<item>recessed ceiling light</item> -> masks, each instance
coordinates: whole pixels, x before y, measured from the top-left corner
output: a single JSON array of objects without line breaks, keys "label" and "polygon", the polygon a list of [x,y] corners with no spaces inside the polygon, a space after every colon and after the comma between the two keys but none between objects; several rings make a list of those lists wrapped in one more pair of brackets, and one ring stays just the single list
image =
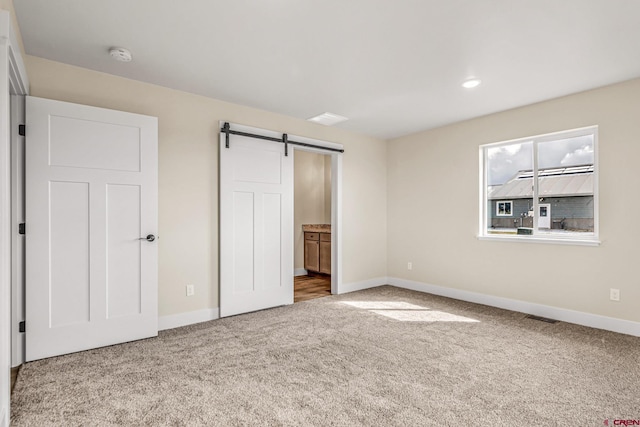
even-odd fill
[{"label": "recessed ceiling light", "polygon": [[132,60],[132,56],[131,52],[127,49],[118,47],[112,47],[109,51],[111,57],[118,61],[123,62],[131,62]]},{"label": "recessed ceiling light", "polygon": [[474,88],[480,85],[481,84],[481,80],[476,78],[472,78],[463,82],[462,85],[465,88],[469,89]]},{"label": "recessed ceiling light", "polygon": [[319,115],[306,120],[313,122],[321,124],[328,126],[331,126],[348,120],[348,118],[343,116],[338,115],[333,113],[326,112]]}]

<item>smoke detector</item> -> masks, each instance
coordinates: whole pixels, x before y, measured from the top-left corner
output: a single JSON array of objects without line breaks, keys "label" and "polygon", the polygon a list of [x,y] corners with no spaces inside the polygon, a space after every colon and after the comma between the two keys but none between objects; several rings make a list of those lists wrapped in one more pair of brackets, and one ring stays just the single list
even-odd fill
[{"label": "smoke detector", "polygon": [[132,60],[132,56],[131,52],[127,49],[119,47],[113,47],[109,49],[109,53],[111,57],[118,61],[123,62],[131,62]]}]

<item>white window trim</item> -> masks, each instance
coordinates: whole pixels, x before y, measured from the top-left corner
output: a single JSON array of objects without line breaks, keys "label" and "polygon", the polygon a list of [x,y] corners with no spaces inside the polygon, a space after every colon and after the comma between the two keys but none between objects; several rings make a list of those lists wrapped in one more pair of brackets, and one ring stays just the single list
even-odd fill
[{"label": "white window trim", "polygon": [[[496,201],[496,216],[505,217],[513,217],[513,201]],[[510,204],[511,209],[509,214],[501,214],[499,213],[499,209],[498,207],[500,203]]]},{"label": "white window trim", "polygon": [[[600,245],[599,232],[599,184],[598,172],[599,168],[598,151],[598,126],[594,125],[581,128],[544,134],[487,144],[479,145],[479,222],[477,238],[480,240],[564,244],[573,245],[596,246]],[[486,191],[488,180],[487,171],[485,167],[487,163],[487,149],[490,148],[526,142],[533,142],[533,150],[534,176],[537,176],[538,166],[538,144],[561,139],[565,139],[593,134],[594,142],[594,189],[594,232],[590,233],[566,235],[552,235],[551,233],[538,230],[538,215],[534,215],[533,236],[488,234],[486,225],[488,220],[487,197]],[[538,196],[538,180],[534,179],[533,211],[538,212],[539,205]]]},{"label": "white window trim", "polygon": [[561,236],[555,237],[547,237],[543,235],[532,235],[528,237],[521,235],[501,235],[498,234],[494,235],[478,235],[477,238],[482,241],[502,241],[517,242],[540,243],[585,246],[598,246],[602,243],[600,241],[592,238],[586,239],[575,238],[574,236],[568,237]]}]

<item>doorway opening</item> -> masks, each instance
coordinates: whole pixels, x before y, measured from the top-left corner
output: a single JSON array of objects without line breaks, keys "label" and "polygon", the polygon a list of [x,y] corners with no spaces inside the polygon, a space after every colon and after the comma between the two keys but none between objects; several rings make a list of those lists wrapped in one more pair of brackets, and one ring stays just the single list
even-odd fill
[{"label": "doorway opening", "polygon": [[294,154],[294,302],[299,302],[331,295],[332,223],[332,186],[331,181],[332,169],[332,157],[328,154],[295,149]]},{"label": "doorway opening", "polygon": [[326,297],[331,295],[331,279],[330,275],[309,272],[307,275],[295,276],[294,279],[294,303],[296,303],[318,298]]}]

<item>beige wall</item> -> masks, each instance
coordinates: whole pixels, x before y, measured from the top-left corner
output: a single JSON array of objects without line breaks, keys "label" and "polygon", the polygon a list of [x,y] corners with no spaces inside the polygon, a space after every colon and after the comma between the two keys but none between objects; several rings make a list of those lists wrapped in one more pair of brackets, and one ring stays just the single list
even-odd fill
[{"label": "beige wall", "polygon": [[[330,205],[327,217],[326,205],[327,199],[326,171],[325,162],[329,164],[332,156],[298,150],[295,150],[294,163],[294,250],[295,254],[294,263],[294,269],[304,269],[304,236],[302,230],[302,224],[331,224]],[[330,185],[329,187],[329,204],[330,202]]]},{"label": "beige wall", "polygon": [[[635,195],[640,176],[640,81],[639,79],[451,125],[390,141],[388,145],[388,272],[389,276],[634,321],[640,321],[640,275],[637,270],[640,238],[639,216],[640,198]],[[482,144],[582,127],[599,124],[600,233],[602,244],[598,247],[487,241],[477,241],[479,177],[478,147]],[[609,301],[610,287],[621,289],[621,302]],[[407,271],[407,261],[413,261],[413,271]]]},{"label": "beige wall", "polygon": [[[149,115],[159,117],[159,232],[159,315],[166,315],[218,307],[218,121],[223,120],[343,144],[345,151],[343,163],[344,212],[343,223],[344,257],[349,260],[343,271],[344,284],[386,275],[386,142],[381,140],[273,113],[241,106],[38,58],[26,55],[26,65],[31,84],[31,95]],[[185,284],[196,284],[196,296],[185,297]]]},{"label": "beige wall", "polygon": [[15,11],[12,0],[0,0],[0,9],[5,10],[10,12],[11,16],[11,24],[15,32],[18,43],[22,53],[24,54],[24,46],[16,16]]},{"label": "beige wall", "polygon": [[[305,121],[28,56],[26,60],[33,95],[151,115],[159,117],[160,171],[160,315],[167,315],[218,306],[218,150],[217,129],[219,119],[345,144],[343,179],[344,283],[351,283],[379,277],[390,276],[640,322],[637,302],[640,298],[640,281],[635,271],[640,228],[635,227],[640,198],[633,197],[633,185],[639,181],[640,136],[640,79],[447,126],[387,142],[334,128],[323,127]],[[600,225],[602,246],[592,247],[482,241],[476,240],[478,221],[478,146],[487,143],[586,126],[600,125],[599,155],[600,167]],[[609,287],[621,289],[621,302],[609,302]],[[196,297],[185,297],[184,286],[189,283],[196,284]],[[406,271],[407,261],[413,261],[413,271]]]}]

